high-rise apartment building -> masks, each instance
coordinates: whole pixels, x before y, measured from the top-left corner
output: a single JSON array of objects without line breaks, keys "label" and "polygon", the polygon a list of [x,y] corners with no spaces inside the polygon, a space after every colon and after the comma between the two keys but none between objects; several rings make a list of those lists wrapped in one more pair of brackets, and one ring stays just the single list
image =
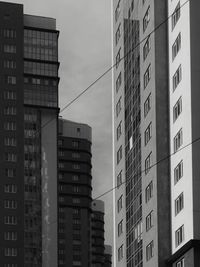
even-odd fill
[{"label": "high-rise apartment building", "polygon": [[79,266],[90,267],[102,267],[111,266],[111,258],[112,254],[109,246],[105,250],[104,225],[104,202],[100,200],[96,200],[92,201],[92,176],[91,172],[92,168],[92,156],[91,152],[92,138],[92,130],[88,125],[59,118],[59,125],[58,148],[58,267],[70,266],[75,267]]},{"label": "high-rise apartment building", "polygon": [[36,16],[24,15],[23,10],[23,5],[0,2],[0,74],[1,100],[0,115],[1,123],[0,162],[1,184],[0,204],[1,216],[0,224],[1,230],[0,242],[1,246],[0,253],[1,266],[6,267],[37,267],[57,266],[57,205],[56,201],[57,197],[57,126],[58,104],[58,35],[55,19]]},{"label": "high-rise apartment building", "polygon": [[90,235],[91,225],[91,204],[92,200],[91,195],[92,189],[91,184],[92,180],[91,171],[92,167],[91,162],[92,153],[91,155],[91,127],[85,124],[77,123],[59,118],[58,160],[58,240],[58,267],[67,266],[91,266],[91,239]]},{"label": "high-rise apartment building", "polygon": [[94,200],[92,203],[92,209],[91,226],[91,230],[92,250],[92,267],[104,267],[104,248],[105,250],[104,243],[104,202],[101,200]]},{"label": "high-rise apartment building", "polygon": [[101,200],[93,200],[92,205],[91,227],[91,236],[92,256],[92,262],[91,267],[111,267],[112,265],[112,247],[108,245],[105,245],[105,241],[104,232],[105,234],[104,225],[104,211],[105,213],[104,202]]},{"label": "high-rise apartment building", "polygon": [[113,0],[113,60],[116,65],[113,74],[113,110],[114,158],[115,170],[113,182],[116,189],[114,195],[114,266],[168,266],[179,267],[199,265],[199,238],[200,232],[198,175],[199,171],[198,163],[200,158],[199,145],[196,140],[200,137],[199,121],[198,89],[200,82],[198,72],[199,51],[198,12],[200,5],[197,1],[184,1],[178,0],[170,1],[142,0]]}]

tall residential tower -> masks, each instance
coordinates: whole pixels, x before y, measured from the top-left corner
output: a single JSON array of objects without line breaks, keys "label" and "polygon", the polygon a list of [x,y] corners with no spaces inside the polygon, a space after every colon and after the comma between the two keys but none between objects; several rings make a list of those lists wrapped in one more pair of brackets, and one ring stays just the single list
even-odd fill
[{"label": "tall residential tower", "polygon": [[157,267],[171,266],[179,267],[199,265],[199,237],[200,233],[199,200],[199,168],[200,152],[198,140],[200,136],[199,120],[200,108],[198,103],[200,82],[198,62],[200,58],[199,45],[198,12],[200,8],[198,1],[170,0],[166,1],[152,0],[113,0],[113,60],[116,65],[113,74],[113,112],[114,156],[115,170],[113,183],[116,188],[114,196],[114,222],[115,226],[114,237],[115,246],[114,251],[115,266],[152,266]]},{"label": "tall residential tower", "polygon": [[58,103],[58,35],[55,19],[36,16],[24,15],[23,10],[23,5],[0,2],[0,89],[0,117],[1,121],[0,162],[1,186],[0,203],[1,216],[0,225],[1,229],[0,242],[0,260],[3,267],[37,267],[57,266],[57,205],[56,201],[57,197],[57,125]]}]

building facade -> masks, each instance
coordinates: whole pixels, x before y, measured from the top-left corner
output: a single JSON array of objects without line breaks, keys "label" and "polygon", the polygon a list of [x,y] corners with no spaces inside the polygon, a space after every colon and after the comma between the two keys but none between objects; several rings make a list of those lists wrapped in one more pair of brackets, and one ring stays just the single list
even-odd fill
[{"label": "building facade", "polygon": [[104,226],[104,216],[105,212],[104,203],[102,200],[93,200],[92,203],[91,227],[91,237],[92,257],[92,262],[91,266],[94,267],[111,267],[112,265],[112,247],[108,245],[105,245],[105,241],[104,234],[105,233]]},{"label": "building facade", "polygon": [[57,197],[57,127],[58,105],[58,33],[55,20],[51,18],[45,18],[36,16],[24,15],[22,5],[0,2],[1,38],[0,67],[1,105],[1,142],[0,146],[1,152],[1,175],[2,179],[1,192],[1,247],[0,252],[1,266],[10,267],[57,266],[57,205],[55,201]]},{"label": "building facade", "polygon": [[92,156],[91,152],[92,138],[92,130],[88,125],[59,118],[59,125],[58,150],[58,267],[70,266],[77,267],[75,266],[102,267],[111,266],[111,259],[112,255],[111,250],[107,249],[105,255],[104,222],[104,202],[100,200],[92,200],[92,176],[91,172],[92,168]]},{"label": "building facade", "polygon": [[92,267],[99,267],[104,266],[104,219],[104,202],[100,200],[94,200],[92,203],[92,209],[91,226],[91,230],[92,250]]},{"label": "building facade", "polygon": [[170,161],[168,157],[170,153],[170,129],[169,107],[168,32],[168,3],[164,1],[113,0],[113,59],[115,66],[113,73],[113,115],[114,125],[113,129],[114,141],[114,159],[115,169],[113,181],[114,187],[117,187],[114,194],[114,222],[115,226],[114,237],[114,266],[166,266],[167,261],[171,254],[171,222]]},{"label": "building facade", "polygon": [[171,229],[172,255],[169,261],[172,266],[199,266],[200,262],[200,248],[199,241],[200,237],[199,188],[199,163],[200,155],[199,144],[200,130],[198,121],[200,112],[198,103],[200,78],[199,79],[198,62],[200,57],[199,48],[199,28],[197,27],[199,20],[198,11],[200,7],[199,1],[168,1],[168,15],[172,14],[171,18],[168,25],[168,31],[169,41],[168,45],[169,53],[169,99],[170,121],[170,150],[173,155],[170,159],[171,197]]},{"label": "building facade", "polygon": [[[115,242],[114,255],[115,266],[170,266],[174,267],[199,266],[200,262],[200,244],[199,237],[200,233],[199,200],[199,140],[200,133],[199,122],[199,105],[197,100],[199,96],[199,83],[198,62],[200,57],[199,50],[199,31],[197,26],[199,19],[198,12],[200,5],[197,1],[153,1],[147,0],[139,1],[113,0],[113,59],[115,66],[113,73],[113,90],[114,150],[115,170],[113,182],[116,188],[114,196],[114,222],[115,226],[114,237]],[[135,96],[137,83],[140,89],[137,95],[138,101]],[[134,187],[137,179],[139,182],[138,187]],[[138,208],[142,209],[136,216]],[[136,24],[139,28],[138,34]],[[139,145],[134,146],[137,141]]]},{"label": "building facade", "polygon": [[58,159],[58,260],[58,266],[91,266],[91,239],[90,235],[91,227],[91,210],[92,196],[91,198],[92,189],[91,184],[92,180],[91,171],[92,167],[91,160],[92,155],[91,152],[91,128],[87,125],[70,121],[59,119]]}]

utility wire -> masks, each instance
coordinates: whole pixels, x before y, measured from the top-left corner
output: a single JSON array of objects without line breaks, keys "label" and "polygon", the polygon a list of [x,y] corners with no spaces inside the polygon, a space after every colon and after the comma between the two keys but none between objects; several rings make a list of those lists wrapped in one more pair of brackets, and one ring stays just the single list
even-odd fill
[{"label": "utility wire", "polygon": [[[166,160],[170,159],[172,156],[187,148],[188,147],[193,144],[200,141],[200,137],[198,138],[197,138],[191,142],[182,147],[176,152],[174,152],[161,159],[155,163],[151,165],[148,169],[149,170],[154,167]],[[147,170],[143,170],[139,173],[138,173],[132,177],[128,179],[127,179],[119,185],[109,189],[109,190],[105,192],[93,199],[94,200],[96,200],[106,195],[116,189],[119,189],[121,185],[125,184],[130,181],[130,180],[142,175],[142,173],[145,173],[146,171]]]},{"label": "utility wire", "polygon": [[[61,113],[68,108],[77,100],[84,94],[94,85],[100,80],[108,73],[117,65],[123,60],[127,57],[128,57],[130,53],[131,53],[146,40],[155,32],[162,26],[173,16],[174,12],[170,15],[157,26],[145,37],[136,45],[125,54],[122,58],[110,67],[94,81],[86,88],[73,99],[67,104],[62,108],[61,107],[60,113]],[[45,127],[54,120],[56,119],[54,118],[53,118],[49,120],[41,126],[41,129]],[[185,6],[191,0],[186,0],[178,9],[177,7],[176,12]]]}]

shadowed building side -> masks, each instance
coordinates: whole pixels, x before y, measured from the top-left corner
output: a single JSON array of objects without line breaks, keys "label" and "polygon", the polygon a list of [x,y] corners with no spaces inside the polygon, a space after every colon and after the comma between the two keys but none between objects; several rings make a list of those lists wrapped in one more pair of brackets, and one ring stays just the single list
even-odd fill
[{"label": "shadowed building side", "polygon": [[90,266],[91,262],[91,242],[90,238],[91,216],[91,201],[92,203],[91,192],[92,191],[91,182],[92,178],[91,173],[92,164],[91,166],[91,128],[87,125],[70,121],[59,119],[58,157],[58,267],[67,266]]}]

